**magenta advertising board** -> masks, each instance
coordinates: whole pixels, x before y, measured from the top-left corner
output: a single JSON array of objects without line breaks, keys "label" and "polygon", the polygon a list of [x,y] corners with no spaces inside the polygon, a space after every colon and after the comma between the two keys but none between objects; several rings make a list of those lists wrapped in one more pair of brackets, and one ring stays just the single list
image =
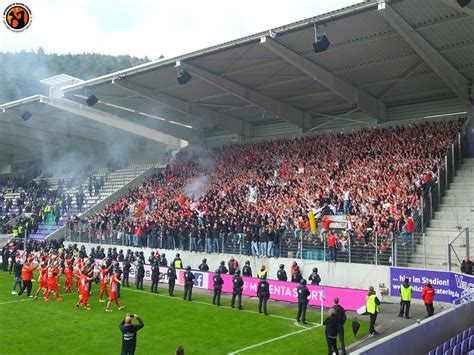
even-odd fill
[{"label": "magenta advertising board", "polygon": [[[325,286],[307,285],[310,292],[309,305],[321,306],[321,296],[324,295],[324,306],[330,307],[334,305],[333,301],[334,297],[338,297],[342,306],[348,310],[356,310],[366,304],[367,290],[342,288]],[[274,280],[268,280],[270,287],[270,299],[297,303],[297,291],[298,283],[285,282]],[[256,278],[243,277],[244,285],[243,294],[249,296],[256,296],[258,284],[260,280]],[[221,275],[224,281],[223,292],[232,293],[232,281],[233,275]],[[209,273],[209,289],[213,290],[213,273]]]}]

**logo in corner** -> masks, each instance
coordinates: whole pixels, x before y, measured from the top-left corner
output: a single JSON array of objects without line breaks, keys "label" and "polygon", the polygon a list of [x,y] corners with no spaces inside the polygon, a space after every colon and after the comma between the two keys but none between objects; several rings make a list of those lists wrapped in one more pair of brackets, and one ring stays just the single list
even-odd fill
[{"label": "logo in corner", "polygon": [[32,19],[32,14],[29,8],[25,4],[19,3],[13,3],[6,7],[3,13],[3,21],[6,27],[10,30],[14,32],[21,32],[27,29],[31,25]]}]

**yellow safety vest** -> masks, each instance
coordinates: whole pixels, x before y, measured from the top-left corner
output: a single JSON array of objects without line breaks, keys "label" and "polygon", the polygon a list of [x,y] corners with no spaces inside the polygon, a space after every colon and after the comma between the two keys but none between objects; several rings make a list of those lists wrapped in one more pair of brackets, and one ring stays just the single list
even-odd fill
[{"label": "yellow safety vest", "polygon": [[267,273],[267,270],[259,270],[258,273],[258,278],[262,278],[260,277],[264,276],[266,277]]},{"label": "yellow safety vest", "polygon": [[404,301],[411,301],[412,295],[412,288],[411,286],[407,287],[407,288],[402,285],[400,288],[401,292],[401,300]]},{"label": "yellow safety vest", "polygon": [[18,231],[15,227],[12,231],[14,237],[18,236]]},{"label": "yellow safety vest", "polygon": [[21,226],[19,226],[18,229],[18,235],[21,235],[23,231],[23,227]]},{"label": "yellow safety vest", "polygon": [[374,293],[373,295],[367,296],[366,299],[366,309],[369,314],[373,314],[378,313],[378,306],[375,302],[376,295],[375,297]]},{"label": "yellow safety vest", "polygon": [[181,260],[176,260],[175,263],[175,267],[176,269],[180,269],[182,268],[182,264]]}]

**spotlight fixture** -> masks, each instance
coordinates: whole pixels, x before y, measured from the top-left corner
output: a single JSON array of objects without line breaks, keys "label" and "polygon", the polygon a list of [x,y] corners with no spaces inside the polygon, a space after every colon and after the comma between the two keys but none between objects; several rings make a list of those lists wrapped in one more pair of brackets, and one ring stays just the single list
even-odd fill
[{"label": "spotlight fixture", "polygon": [[313,49],[315,53],[318,53],[326,51],[329,48],[330,44],[329,40],[327,37],[325,32],[322,34],[318,34],[318,28],[316,24],[316,22],[314,25],[315,41],[313,44]]},{"label": "spotlight fixture", "polygon": [[28,111],[23,112],[21,115],[21,119],[22,117],[23,121],[28,121],[32,116],[32,114]]},{"label": "spotlight fixture", "polygon": [[177,80],[180,85],[184,85],[188,83],[191,80],[192,76],[186,70],[178,68],[177,76]]},{"label": "spotlight fixture", "polygon": [[86,104],[89,106],[93,106],[99,101],[97,97],[95,95],[91,95],[89,96],[88,96],[86,100]]},{"label": "spotlight fixture", "polygon": [[471,2],[471,0],[457,0],[457,3],[461,6],[459,7],[463,8],[470,4]]}]

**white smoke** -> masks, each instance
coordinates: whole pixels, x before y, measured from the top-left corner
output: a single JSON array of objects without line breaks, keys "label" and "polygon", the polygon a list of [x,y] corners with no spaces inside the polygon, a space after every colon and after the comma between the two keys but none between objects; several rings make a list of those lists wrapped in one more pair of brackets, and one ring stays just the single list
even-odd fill
[{"label": "white smoke", "polygon": [[186,184],[184,187],[185,196],[190,199],[194,202],[198,201],[205,196],[209,188],[211,181],[211,177],[208,175],[204,175],[193,179],[190,183]]}]

